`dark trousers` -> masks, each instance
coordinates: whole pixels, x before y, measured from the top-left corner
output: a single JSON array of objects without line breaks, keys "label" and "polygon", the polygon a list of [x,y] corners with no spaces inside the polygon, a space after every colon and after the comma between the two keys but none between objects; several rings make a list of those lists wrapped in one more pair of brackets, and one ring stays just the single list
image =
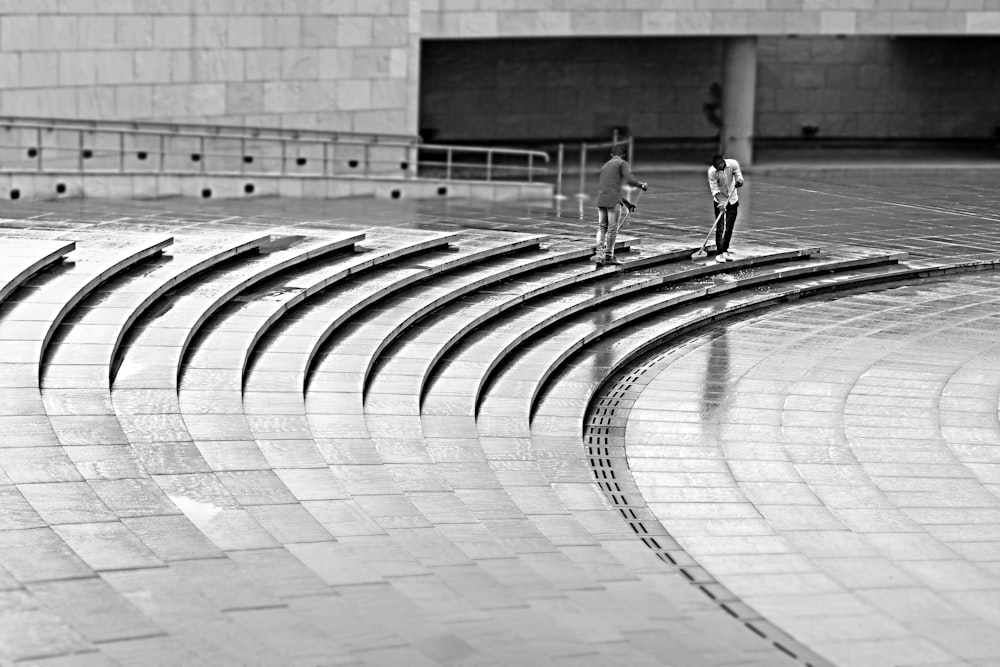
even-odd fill
[{"label": "dark trousers", "polygon": [[[738,213],[738,202],[734,202],[726,205],[726,213],[716,226],[716,253],[728,252],[732,235]],[[722,206],[716,203],[713,208],[713,216],[718,217]]]}]

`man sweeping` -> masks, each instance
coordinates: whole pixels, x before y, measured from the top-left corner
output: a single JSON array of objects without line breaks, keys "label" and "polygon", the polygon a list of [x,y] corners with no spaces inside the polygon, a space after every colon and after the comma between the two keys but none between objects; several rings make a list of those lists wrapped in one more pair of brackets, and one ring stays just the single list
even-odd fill
[{"label": "man sweeping", "polygon": [[725,158],[721,153],[713,155],[707,173],[709,186],[713,199],[713,215],[719,220],[715,227],[716,241],[716,249],[715,262],[720,263],[733,259],[728,252],[738,212],[738,195],[736,190],[745,184],[738,160]]},{"label": "man sweeping", "polygon": [[622,263],[614,257],[615,243],[619,227],[618,223],[623,199],[621,189],[625,184],[647,190],[647,183],[639,181],[633,177],[627,158],[625,145],[617,144],[612,147],[611,158],[601,168],[597,203],[599,218],[594,255],[591,259],[600,265],[607,264],[618,265]]}]

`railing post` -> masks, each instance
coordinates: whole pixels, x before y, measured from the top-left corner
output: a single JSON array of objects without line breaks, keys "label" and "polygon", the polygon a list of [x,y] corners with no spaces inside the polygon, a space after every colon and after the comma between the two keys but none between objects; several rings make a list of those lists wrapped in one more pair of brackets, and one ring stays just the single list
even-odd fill
[{"label": "railing post", "polygon": [[240,145],[240,154],[239,158],[240,166],[240,173],[246,173],[246,164],[245,160],[246,154],[246,138],[241,136]]},{"label": "railing post", "polygon": [[557,200],[563,198],[563,177],[564,155],[564,144],[559,143],[557,153],[557,173],[556,196]]},{"label": "railing post", "polygon": [[492,167],[492,154],[493,154],[492,150],[487,150],[486,180],[487,182],[491,181]]},{"label": "railing post", "polygon": [[43,171],[42,154],[43,151],[42,146],[42,129],[40,126],[37,130],[37,164],[37,168],[39,172]]},{"label": "railing post", "polygon": [[201,158],[200,165],[201,166],[200,170],[203,174],[206,170],[205,165],[207,161],[207,157],[205,151],[205,137],[201,135],[199,145]]},{"label": "railing post", "polygon": [[85,141],[84,130],[79,130],[78,133],[79,140],[78,161],[78,170],[83,173],[84,170],[84,151]]},{"label": "railing post", "polygon": [[452,149],[449,147],[446,152],[446,180],[452,180]]},{"label": "railing post", "polygon": [[407,148],[407,156],[409,169],[407,171],[407,175],[412,178],[419,176],[419,170],[420,166],[419,161],[420,156],[419,153],[419,147],[415,145],[412,145]]},{"label": "railing post", "polygon": [[165,135],[161,132],[159,135],[159,170],[161,173],[165,171]]},{"label": "railing post", "polygon": [[119,134],[119,172],[124,174],[125,168],[125,132],[121,131]]},{"label": "railing post", "polygon": [[528,183],[533,182],[533,161],[534,155],[529,152],[528,159]]},{"label": "railing post", "polygon": [[370,148],[371,148],[369,143],[364,143],[364,155],[365,175],[370,175],[371,168],[370,159],[371,161],[370,152]]},{"label": "railing post", "polygon": [[581,145],[580,154],[580,166],[579,189],[579,194],[584,195],[586,165],[587,149],[587,145],[584,141]]},{"label": "railing post", "polygon": [[325,177],[327,175],[328,165],[328,142],[323,141],[322,146],[322,173]]},{"label": "railing post", "polygon": [[281,168],[280,172],[282,176],[286,174],[286,140],[281,138]]}]

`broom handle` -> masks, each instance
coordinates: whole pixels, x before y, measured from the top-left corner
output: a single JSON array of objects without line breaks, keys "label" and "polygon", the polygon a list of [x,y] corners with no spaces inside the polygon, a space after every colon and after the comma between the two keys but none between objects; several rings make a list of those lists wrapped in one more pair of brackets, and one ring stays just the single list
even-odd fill
[{"label": "broom handle", "polygon": [[700,249],[704,250],[712,234],[725,212],[727,207],[731,200],[733,192],[735,191],[735,187],[731,187],[725,204],[720,206],[720,212],[713,223]]},{"label": "broom handle", "polygon": [[726,212],[724,207],[718,216],[717,216],[706,237],[700,249],[700,252],[704,250],[710,238],[716,227],[720,221],[722,216]]}]

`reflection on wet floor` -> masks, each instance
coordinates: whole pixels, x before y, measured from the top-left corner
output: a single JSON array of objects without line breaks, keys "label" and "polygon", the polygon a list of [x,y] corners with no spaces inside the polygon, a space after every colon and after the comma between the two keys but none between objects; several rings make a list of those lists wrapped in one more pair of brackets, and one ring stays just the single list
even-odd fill
[{"label": "reflection on wet floor", "polygon": [[715,429],[720,420],[718,412],[726,406],[730,384],[729,340],[727,336],[720,334],[713,337],[709,346],[708,361],[706,365],[704,381],[702,387],[702,404],[701,417],[704,424],[712,424]]}]

